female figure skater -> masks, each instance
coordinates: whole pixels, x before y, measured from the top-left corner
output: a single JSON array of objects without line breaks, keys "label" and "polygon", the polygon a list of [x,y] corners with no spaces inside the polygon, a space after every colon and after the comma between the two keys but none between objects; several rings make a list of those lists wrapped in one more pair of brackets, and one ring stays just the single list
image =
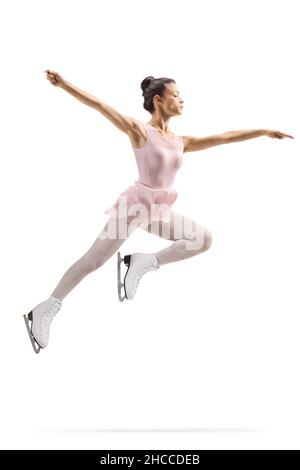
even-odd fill
[{"label": "female figure skater", "polygon": [[[233,131],[206,137],[178,136],[170,131],[170,117],[181,115],[183,107],[183,100],[174,80],[166,77],[156,78],[148,76],[141,83],[144,99],[143,107],[152,115],[150,121],[146,123],[120,113],[107,104],[71,84],[55,71],[45,70],[46,77],[52,85],[59,87],[66,91],[85,104],[94,108],[107,118],[121,131],[128,135],[135,155],[139,173],[139,180],[122,192],[114,204],[104,211],[110,216],[104,228],[86,253],[67,270],[48,299],[35,306],[24,318],[33,349],[37,353],[48,345],[50,324],[61,307],[63,299],[85,276],[102,266],[119,248],[137,226],[174,242],[170,246],[154,254],[135,253],[121,258],[118,252],[118,284],[119,300],[133,299],[142,275],[151,270],[156,270],[164,264],[186,259],[206,251],[211,246],[212,236],[209,230],[192,220],[172,210],[172,206],[177,198],[177,191],[171,187],[176,174],[182,163],[184,152],[197,151],[218,145],[264,136],[275,138],[293,137],[278,131],[263,129]],[[120,280],[120,264],[123,260],[128,269],[122,284]],[[121,297],[121,289],[124,285],[125,296]]]}]

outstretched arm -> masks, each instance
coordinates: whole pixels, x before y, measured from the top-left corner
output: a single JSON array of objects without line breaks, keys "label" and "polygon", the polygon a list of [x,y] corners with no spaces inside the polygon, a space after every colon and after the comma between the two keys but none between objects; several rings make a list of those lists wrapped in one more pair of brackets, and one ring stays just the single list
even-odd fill
[{"label": "outstretched arm", "polygon": [[216,135],[205,137],[182,136],[184,147],[184,152],[195,151],[201,150],[218,145],[236,142],[258,137],[263,136],[267,136],[273,138],[277,138],[281,139],[285,137],[294,138],[293,136],[277,131],[265,129],[257,129],[255,130],[245,130],[231,131]]},{"label": "outstretched arm", "polygon": [[124,115],[120,113],[115,109],[109,105],[101,101],[96,97],[90,94],[85,91],[78,88],[74,85],[64,79],[61,75],[56,72],[48,70],[45,70],[47,77],[52,84],[60,87],[76,98],[83,103],[97,110],[109,120],[120,130],[128,134],[129,131],[134,131],[136,124],[136,119]]},{"label": "outstretched arm", "polygon": [[98,109],[100,105],[100,100],[96,97],[76,87],[76,86],[65,80],[64,80],[62,85],[62,89],[66,91],[80,101],[85,104],[93,108]]},{"label": "outstretched arm", "polygon": [[122,114],[115,109],[111,106],[105,103],[94,96],[76,87],[68,82],[64,82],[63,89],[85,104],[97,110],[120,130],[126,133],[134,129],[134,119],[128,116]]},{"label": "outstretched arm", "polygon": [[277,138],[281,139],[285,137],[294,138],[293,136],[283,133],[280,131],[271,130],[265,129],[259,129],[255,130],[244,130],[232,131],[226,132],[222,134],[223,138],[225,141],[225,143],[229,143],[241,141],[262,136],[267,136],[273,138]]}]

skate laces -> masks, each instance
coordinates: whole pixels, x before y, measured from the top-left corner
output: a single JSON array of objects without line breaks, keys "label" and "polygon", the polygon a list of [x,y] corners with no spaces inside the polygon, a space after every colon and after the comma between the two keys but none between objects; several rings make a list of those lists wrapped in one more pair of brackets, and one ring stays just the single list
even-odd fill
[{"label": "skate laces", "polygon": [[62,304],[61,300],[55,299],[54,302],[45,313],[42,318],[41,321],[40,326],[40,330],[43,334],[47,336],[49,335],[49,331],[50,325],[54,317],[60,309]]},{"label": "skate laces", "polygon": [[155,270],[156,274],[159,267],[158,263],[155,260],[154,264],[153,262],[150,262],[149,264],[139,268],[136,273],[133,279],[133,283],[135,288],[137,288],[138,285],[143,274],[144,274],[149,271]]}]

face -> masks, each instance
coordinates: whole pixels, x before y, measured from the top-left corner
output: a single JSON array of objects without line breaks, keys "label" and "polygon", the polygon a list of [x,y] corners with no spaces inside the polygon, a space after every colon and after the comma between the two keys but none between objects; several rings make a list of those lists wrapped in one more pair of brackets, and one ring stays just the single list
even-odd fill
[{"label": "face", "polygon": [[[182,114],[183,106],[183,100],[180,95],[180,92],[176,84],[172,82],[165,84],[165,88],[164,97],[160,101],[158,100],[157,102],[162,108],[164,112],[168,115],[174,116],[175,115]],[[158,94],[156,99],[159,98]]]}]

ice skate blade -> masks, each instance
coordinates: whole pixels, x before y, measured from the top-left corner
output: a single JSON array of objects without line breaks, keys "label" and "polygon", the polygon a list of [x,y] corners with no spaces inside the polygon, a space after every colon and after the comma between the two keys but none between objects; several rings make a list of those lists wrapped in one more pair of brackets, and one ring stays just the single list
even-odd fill
[{"label": "ice skate blade", "polygon": [[[27,330],[32,346],[34,350],[34,352],[38,354],[40,352],[41,348],[38,344],[38,347],[37,344],[33,337],[29,323],[29,318],[25,315],[23,315]],[[32,319],[32,316],[31,317]]]},{"label": "ice skate blade", "polygon": [[118,285],[118,295],[120,302],[122,302],[126,299],[126,295],[123,295],[122,297],[121,288],[125,285],[121,283],[119,284]]},{"label": "ice skate blade", "polygon": [[125,286],[124,285],[121,281],[121,263],[124,259],[123,257],[122,259],[120,252],[118,252],[118,258],[117,262],[118,272],[118,284],[117,282],[118,290],[118,297],[120,302],[122,302],[126,299],[126,295],[122,296],[121,288]]}]

